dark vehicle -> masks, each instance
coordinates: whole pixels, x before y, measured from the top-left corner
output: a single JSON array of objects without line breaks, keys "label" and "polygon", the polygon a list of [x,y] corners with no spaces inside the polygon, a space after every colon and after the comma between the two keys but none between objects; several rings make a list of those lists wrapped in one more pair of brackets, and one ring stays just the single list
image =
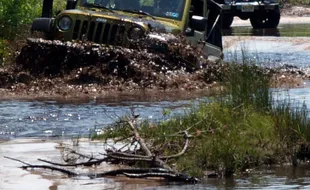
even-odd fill
[{"label": "dark vehicle", "polygon": [[232,23],[235,16],[239,17],[240,19],[245,20],[250,19],[251,24],[253,28],[275,28],[278,26],[280,19],[280,11],[279,4],[274,0],[216,0],[222,7],[222,28],[226,29],[230,27]]}]

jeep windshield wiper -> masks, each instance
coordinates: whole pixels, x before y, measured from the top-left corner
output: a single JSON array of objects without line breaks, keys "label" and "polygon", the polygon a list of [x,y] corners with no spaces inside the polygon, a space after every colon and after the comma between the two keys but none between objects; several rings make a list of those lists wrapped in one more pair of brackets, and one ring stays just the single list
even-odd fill
[{"label": "jeep windshield wiper", "polygon": [[115,11],[101,4],[95,3],[84,3],[83,6],[89,7],[102,8],[109,11],[113,13],[115,13]]},{"label": "jeep windshield wiper", "polygon": [[157,20],[156,19],[154,16],[147,12],[141,10],[129,9],[123,9],[125,10],[120,10],[122,11],[132,13],[139,14],[151,17],[153,20]]}]

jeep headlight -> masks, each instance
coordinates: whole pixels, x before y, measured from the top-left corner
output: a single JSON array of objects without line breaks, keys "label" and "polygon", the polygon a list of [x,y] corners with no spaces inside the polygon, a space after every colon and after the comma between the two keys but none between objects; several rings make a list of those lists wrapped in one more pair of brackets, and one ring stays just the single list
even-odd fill
[{"label": "jeep headlight", "polygon": [[59,29],[60,29],[64,31],[66,31],[70,29],[72,24],[72,22],[71,18],[67,16],[63,16],[63,17],[59,19],[58,24]]},{"label": "jeep headlight", "polygon": [[136,40],[140,39],[143,35],[144,33],[143,29],[140,29],[142,28],[135,26],[137,27],[133,27],[129,30],[128,34],[128,38],[132,40]]}]

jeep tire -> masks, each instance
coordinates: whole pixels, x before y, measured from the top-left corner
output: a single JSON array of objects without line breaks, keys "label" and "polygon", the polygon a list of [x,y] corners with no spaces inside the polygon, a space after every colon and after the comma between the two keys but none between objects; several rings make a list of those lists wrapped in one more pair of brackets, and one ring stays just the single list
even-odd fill
[{"label": "jeep tire", "polygon": [[261,28],[275,28],[278,26],[280,19],[280,11],[278,10],[271,10],[265,13],[259,13],[251,17],[250,16],[250,21],[252,26],[254,29]]},{"label": "jeep tire", "polygon": [[227,29],[230,28],[230,27],[232,23],[234,18],[233,15],[225,14],[223,14],[222,18],[221,22],[222,20],[222,27],[223,29]]}]

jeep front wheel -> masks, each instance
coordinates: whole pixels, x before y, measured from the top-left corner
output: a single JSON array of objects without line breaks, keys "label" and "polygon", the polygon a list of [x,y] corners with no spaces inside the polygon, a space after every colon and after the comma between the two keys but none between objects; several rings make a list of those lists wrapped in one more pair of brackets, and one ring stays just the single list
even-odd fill
[{"label": "jeep front wheel", "polygon": [[231,15],[223,15],[222,18],[221,22],[222,20],[222,27],[223,29],[227,29],[230,28],[231,25],[233,21],[234,17]]},{"label": "jeep front wheel", "polygon": [[276,28],[278,26],[280,19],[280,11],[278,10],[272,10],[268,12],[266,13],[268,14],[258,14],[256,15],[251,17],[250,20],[252,27],[256,29],[257,28]]}]

